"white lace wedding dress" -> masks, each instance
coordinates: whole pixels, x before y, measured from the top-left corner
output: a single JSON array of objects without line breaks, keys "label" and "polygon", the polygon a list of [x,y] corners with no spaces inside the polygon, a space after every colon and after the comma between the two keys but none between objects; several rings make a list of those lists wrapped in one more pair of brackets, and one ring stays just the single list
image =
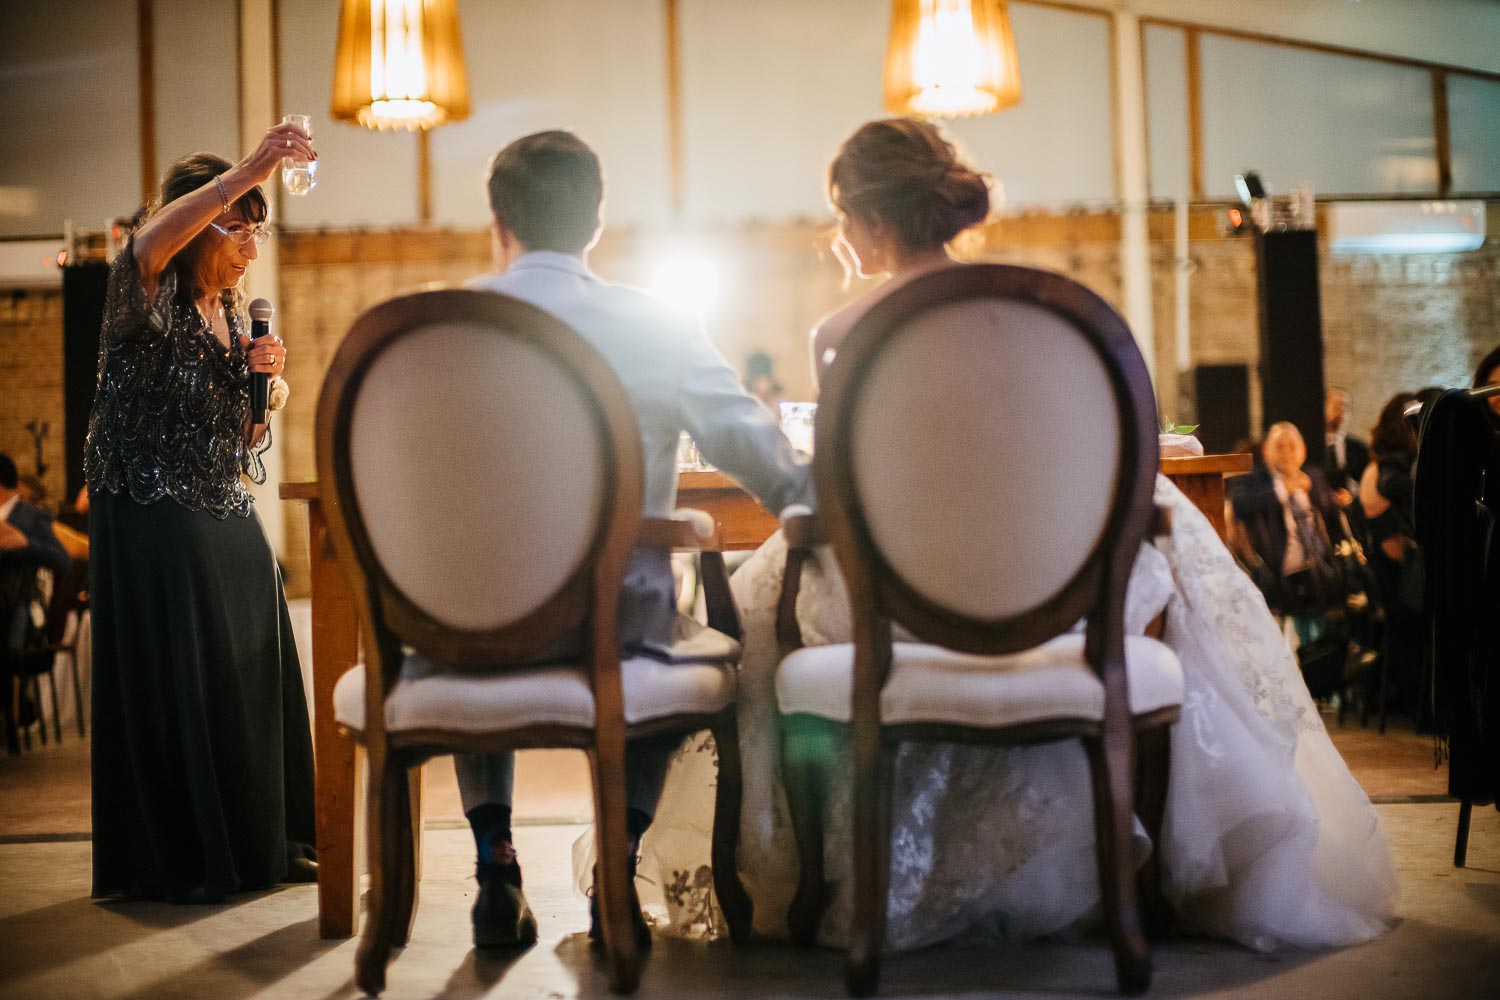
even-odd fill
[{"label": "white lace wedding dress", "polygon": [[[1187,682],[1181,721],[1173,728],[1169,793],[1161,846],[1167,891],[1184,929],[1229,938],[1257,950],[1338,945],[1369,939],[1389,926],[1395,906],[1396,876],[1376,812],[1332,745],[1276,623],[1205,517],[1164,476],[1157,479],[1156,502],[1173,508],[1171,540],[1143,548],[1132,573],[1126,627],[1137,634],[1163,609],[1167,610],[1165,640],[1180,656]],[[971,934],[993,939],[1028,939],[1065,930],[1096,911],[1098,894],[1088,767],[1080,745],[1073,742],[1012,749],[908,743],[897,757],[887,945],[903,950]],[[732,578],[746,633],[739,708],[744,795],[740,869],[755,903],[755,932],[785,937],[786,910],[797,885],[797,856],[777,768],[774,613],[785,560],[785,544],[778,532]],[[711,737],[701,733],[673,761],[655,823],[644,838],[638,890],[660,933],[704,937],[725,932],[712,897],[710,852],[716,761]],[[850,764],[845,754],[829,787],[837,790],[825,807],[827,875],[837,889],[820,934],[828,945],[845,943],[850,910]],[[827,551],[806,569],[797,609],[807,644],[849,641],[849,610],[843,586]],[[587,873],[587,837],[577,847],[578,869]],[[1139,857],[1151,848],[1141,832]]]}]

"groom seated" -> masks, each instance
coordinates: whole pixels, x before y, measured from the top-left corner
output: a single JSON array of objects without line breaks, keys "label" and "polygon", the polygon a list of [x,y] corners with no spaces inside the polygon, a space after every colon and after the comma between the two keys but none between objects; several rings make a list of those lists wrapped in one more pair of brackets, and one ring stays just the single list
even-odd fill
[{"label": "groom seated", "polygon": [[[582,139],[567,131],[545,131],[522,137],[499,151],[491,161],[488,186],[495,272],[473,279],[471,287],[498,292],[539,306],[573,327],[605,357],[631,397],[641,431],[645,464],[644,516],[667,517],[674,506],[677,479],[676,458],[680,433],[686,429],[708,460],[734,477],[768,509],[779,514],[788,505],[812,503],[810,469],[799,461],[769,412],[742,389],[740,380],[695,322],[638,289],[605,282],[590,272],[586,258],[602,232],[603,181],[599,157]],[[462,802],[476,841],[479,893],[473,911],[474,943],[481,948],[533,943],[537,926],[523,895],[521,870],[510,829],[515,756],[505,753],[454,756]],[[669,552],[655,548],[634,550],[626,570],[619,613],[622,653],[667,657],[674,642],[695,625],[678,621]],[[670,756],[679,741],[655,739],[630,743],[626,756],[630,868],[632,875],[640,837],[652,821]],[[444,668],[414,656],[402,668],[411,680]],[[590,936],[598,939],[599,920],[594,910]],[[649,942],[643,921],[636,930]]]}]

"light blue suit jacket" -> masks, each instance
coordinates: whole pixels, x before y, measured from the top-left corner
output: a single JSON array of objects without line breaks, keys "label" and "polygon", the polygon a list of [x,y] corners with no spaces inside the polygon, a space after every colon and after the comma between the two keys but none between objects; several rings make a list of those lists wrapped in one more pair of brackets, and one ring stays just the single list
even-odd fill
[{"label": "light blue suit jacket", "polygon": [[[738,481],[768,509],[778,514],[791,503],[813,504],[810,468],[797,457],[769,411],[743,390],[739,379],[696,322],[639,289],[602,281],[578,257],[552,252],[525,253],[504,272],[474,278],[469,287],[502,293],[538,306],[573,327],[606,358],[622,382],[634,406],[645,446],[644,515],[665,518],[674,508],[677,482],[676,460],[680,431],[687,430],[707,460]],[[636,550],[628,567],[621,602],[621,639],[625,647],[659,651],[671,645],[678,627],[669,555],[661,550]]]}]

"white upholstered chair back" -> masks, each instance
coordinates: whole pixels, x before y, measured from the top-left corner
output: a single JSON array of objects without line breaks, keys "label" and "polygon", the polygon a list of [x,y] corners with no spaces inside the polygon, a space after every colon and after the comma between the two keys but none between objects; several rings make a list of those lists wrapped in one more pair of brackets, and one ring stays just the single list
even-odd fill
[{"label": "white upholstered chair back", "polygon": [[373,359],[355,400],[350,430],[350,469],[362,519],[374,551],[393,584],[417,606],[445,625],[468,630],[489,630],[517,622],[538,607],[569,578],[594,537],[601,507],[601,434],[579,385],[554,359],[535,347],[474,323],[438,323],[415,330]]},{"label": "white upholstered chair back", "polygon": [[[527,620],[567,586],[597,552],[616,493],[615,475],[640,481],[639,446],[629,441],[622,457],[616,437],[639,437],[626,402],[629,436],[611,432],[605,401],[618,412],[624,393],[605,364],[577,334],[551,316],[521,302],[481,291],[440,291],[392,299],[359,319],[341,351],[360,369],[344,373],[337,411],[320,406],[320,422],[341,423],[348,443],[339,472],[354,503],[341,513],[357,550],[364,538],[381,584],[440,627],[467,633],[493,633]],[[592,363],[593,372],[580,373],[578,358]],[[609,401],[600,400],[600,373]]]},{"label": "white upholstered chair back", "polygon": [[[829,475],[818,478],[821,503],[846,503],[854,526],[901,588],[942,615],[975,624],[1015,620],[1057,599],[1084,572],[1138,481],[1156,470],[1131,469],[1135,484],[1122,482],[1127,449],[1140,445],[1142,416],[1149,431],[1154,423],[1154,400],[1132,400],[1117,355],[1129,354],[1149,398],[1149,382],[1122,320],[1093,294],[1060,275],[998,265],[976,265],[943,271],[903,287],[861,319],[838,354],[820,410],[816,461],[846,463],[844,496],[828,495]],[[1111,317],[1116,327],[1106,335],[1093,328]],[[833,414],[825,403],[830,390],[840,397]]]}]

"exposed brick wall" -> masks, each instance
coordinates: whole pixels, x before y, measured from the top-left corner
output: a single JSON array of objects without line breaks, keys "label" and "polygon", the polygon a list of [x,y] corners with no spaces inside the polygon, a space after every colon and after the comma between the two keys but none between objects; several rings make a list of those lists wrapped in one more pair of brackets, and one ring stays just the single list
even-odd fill
[{"label": "exposed brick wall", "polygon": [[35,441],[26,424],[38,419],[51,425],[43,442],[42,459],[47,468],[41,479],[52,505],[61,501],[66,483],[64,460],[63,338],[61,290],[0,292],[0,451],[11,455],[23,475],[36,473]]},{"label": "exposed brick wall", "polygon": [[[1500,205],[1490,206],[1490,239],[1481,251],[1449,255],[1333,256],[1324,251],[1321,268],[1326,377],[1354,394],[1352,426],[1366,429],[1390,393],[1434,383],[1465,384],[1476,361],[1500,340]],[[787,399],[812,398],[807,332],[820,317],[869,290],[873,282],[846,279],[829,249],[827,225],[808,223],[706,229],[676,240],[645,231],[608,232],[591,259],[596,272],[615,280],[647,285],[657,252],[684,246],[719,263],[721,291],[706,320],[710,336],[737,367],[754,350],[771,353]],[[278,427],[286,481],[314,478],[313,427],[318,390],[336,347],[359,312],[383,298],[430,282],[459,283],[491,266],[488,233],[422,230],[397,232],[288,232],[282,236],[278,328],[291,350],[292,397]],[[58,292],[0,295],[0,445],[29,471],[33,444],[24,424],[38,416],[53,423],[45,450],[48,489],[60,496],[62,481],[61,301]],[[1189,220],[1191,361],[1197,363],[1256,363],[1259,353],[1253,241],[1223,236],[1219,211],[1199,207]],[[1097,214],[1008,218],[988,225],[961,249],[966,257],[1044,266],[1079,279],[1119,307],[1123,295],[1118,216]],[[1176,376],[1175,253],[1171,212],[1150,216],[1155,338],[1160,409],[1174,418],[1181,416]],[[285,513],[289,593],[307,593],[305,514],[290,504]]]}]

